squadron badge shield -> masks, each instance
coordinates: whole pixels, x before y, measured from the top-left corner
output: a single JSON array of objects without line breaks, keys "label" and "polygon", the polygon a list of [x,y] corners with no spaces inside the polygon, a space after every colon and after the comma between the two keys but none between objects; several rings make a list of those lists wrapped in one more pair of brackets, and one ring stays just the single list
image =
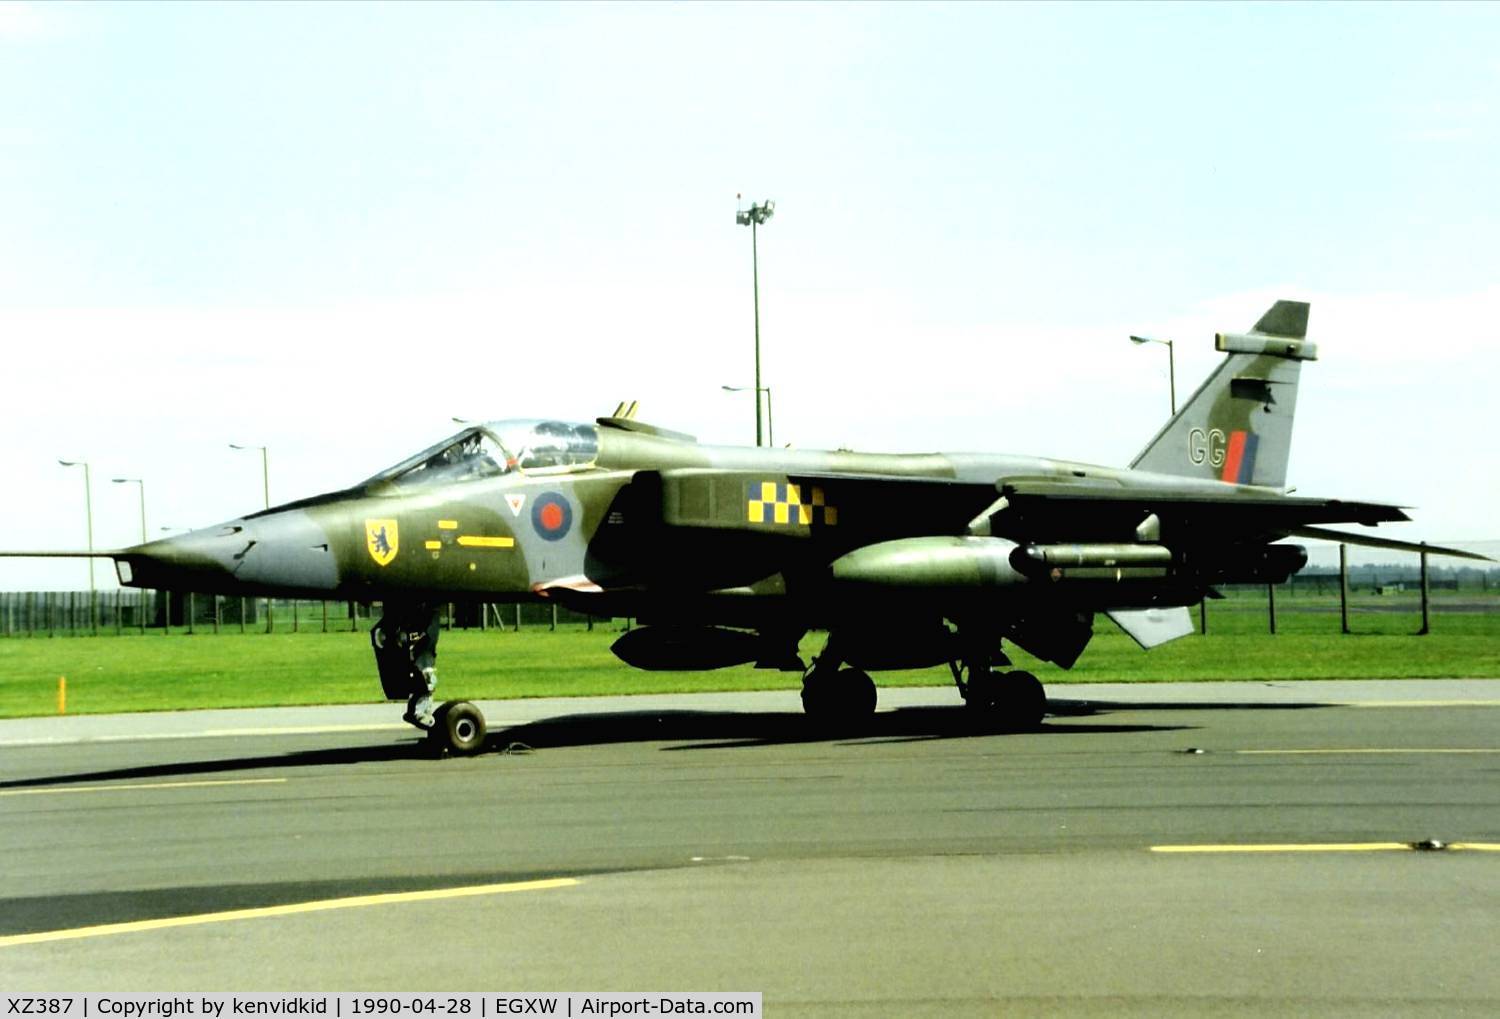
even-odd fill
[{"label": "squadron badge shield", "polygon": [[365,521],[368,551],[376,564],[383,567],[389,564],[395,557],[399,548],[398,524],[395,519],[371,519]]}]

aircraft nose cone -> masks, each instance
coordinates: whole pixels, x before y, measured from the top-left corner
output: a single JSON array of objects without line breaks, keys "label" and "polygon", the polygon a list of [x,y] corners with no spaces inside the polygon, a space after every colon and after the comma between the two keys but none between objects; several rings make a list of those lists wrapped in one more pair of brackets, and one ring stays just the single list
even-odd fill
[{"label": "aircraft nose cone", "polygon": [[303,510],[288,510],[255,517],[246,522],[251,544],[240,556],[235,576],[242,585],[270,593],[325,595],[337,588],[338,574],[330,535]]},{"label": "aircraft nose cone", "polygon": [[127,549],[117,560],[121,582],[130,586],[167,589],[228,592],[236,589],[235,574],[244,554],[254,544],[242,525],[237,522],[150,542]]},{"label": "aircraft nose cone", "polygon": [[286,511],[227,523],[129,548],[119,558],[120,580],[129,586],[233,594],[325,594],[337,587],[337,574],[327,535],[301,511]]}]

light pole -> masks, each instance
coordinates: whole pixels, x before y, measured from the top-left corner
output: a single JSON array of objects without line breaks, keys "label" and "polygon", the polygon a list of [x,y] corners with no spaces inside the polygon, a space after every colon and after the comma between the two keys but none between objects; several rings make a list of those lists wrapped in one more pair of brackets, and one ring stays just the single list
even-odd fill
[{"label": "light pole", "polygon": [[[141,542],[144,546],[148,541],[144,492],[144,479],[130,478],[113,478],[112,482],[118,484],[132,483],[137,485],[139,489],[140,524],[141,532]],[[145,634],[145,591],[141,590],[139,594],[137,609],[139,618],[138,620],[141,633]]]},{"label": "light pole", "polygon": [[88,562],[89,576],[91,633],[97,636],[97,604],[93,553],[94,549],[92,523],[90,465],[82,461],[69,461],[58,459],[59,464],[68,467],[79,466],[83,468],[85,484],[87,535],[89,557]]},{"label": "light pole", "polygon": [[229,448],[241,451],[259,450],[262,455],[263,477],[263,496],[265,508],[269,509],[268,453],[266,446],[241,445],[230,443]]},{"label": "light pole", "polygon": [[[766,429],[767,445],[774,447],[774,426],[771,387],[755,387],[758,394],[765,393],[766,413]],[[737,387],[725,385],[721,389],[727,392],[741,392],[750,391],[752,387]],[[760,402],[757,394],[757,404]]]},{"label": "light pole", "polygon": [[[231,449],[243,451],[258,450],[262,453],[263,478],[263,495],[265,508],[269,510],[268,451],[266,446],[242,445],[231,443],[229,445]],[[268,596],[266,600],[267,622],[267,633],[273,632],[274,622],[272,612],[272,599]]]},{"label": "light pole", "polygon": [[[774,201],[768,201],[753,203],[748,210],[739,210],[736,214],[736,224],[741,225],[750,225],[752,229],[752,259],[755,341],[754,385],[757,392],[763,391],[760,367],[760,347],[758,301],[758,247],[757,234],[758,226],[768,221],[774,213]],[[756,447],[762,446],[762,423],[760,399],[756,399]]]},{"label": "light pole", "polygon": [[132,483],[137,485],[139,489],[139,502],[141,537],[142,544],[147,543],[148,539],[144,493],[144,479],[130,478],[113,478],[112,482],[117,484]]},{"label": "light pole", "polygon": [[1131,342],[1137,345],[1142,345],[1148,343],[1154,343],[1166,346],[1169,357],[1169,379],[1171,407],[1172,416],[1176,416],[1175,393],[1175,359],[1173,341],[1133,335],[1129,337]]}]

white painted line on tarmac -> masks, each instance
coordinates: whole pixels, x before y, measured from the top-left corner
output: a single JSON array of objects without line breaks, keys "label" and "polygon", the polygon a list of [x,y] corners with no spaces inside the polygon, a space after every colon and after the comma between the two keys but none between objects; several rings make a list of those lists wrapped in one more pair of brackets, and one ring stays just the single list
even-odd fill
[{"label": "white painted line on tarmac", "polygon": [[1451,700],[1382,700],[1341,702],[1346,706],[1361,708],[1433,708],[1456,707],[1500,707],[1500,699],[1453,699]]},{"label": "white painted line on tarmac", "polygon": [[285,778],[262,778],[258,779],[212,780],[84,786],[69,786],[0,790],[0,797],[132,791],[277,784],[284,784],[289,780]]},{"label": "white painted line on tarmac", "polygon": [[357,724],[212,729],[193,731],[130,734],[120,733],[93,735],[44,737],[30,737],[18,739],[0,739],[0,748],[148,741],[162,741],[219,737],[349,733],[356,732],[393,731],[410,728],[406,723],[367,723]]},{"label": "white painted line on tarmac", "polygon": [[[329,735],[346,733],[410,731],[415,737],[419,732],[404,722],[387,723],[372,723],[263,727],[220,728],[192,731],[130,734],[122,733],[86,735],[0,739],[0,749],[13,748],[161,741],[208,738],[245,737],[266,737],[296,735]],[[529,724],[529,720],[486,720],[491,729],[517,726]]]}]

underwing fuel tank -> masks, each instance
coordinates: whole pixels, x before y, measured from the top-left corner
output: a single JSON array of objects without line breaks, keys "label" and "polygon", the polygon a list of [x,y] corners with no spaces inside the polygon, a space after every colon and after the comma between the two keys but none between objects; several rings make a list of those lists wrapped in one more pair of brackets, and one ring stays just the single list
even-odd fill
[{"label": "underwing fuel tank", "polygon": [[1110,583],[1282,583],[1306,563],[1306,549],[1290,545],[1257,546],[1251,549],[1214,549],[1205,554],[1176,554],[1167,546],[1151,543],[1092,543],[1019,546],[1002,538],[975,536],[929,536],[884,542],[856,549],[831,564],[833,586],[859,590],[970,590],[1007,587],[1035,581]]},{"label": "underwing fuel tank", "polygon": [[629,630],[611,645],[611,651],[626,664],[646,671],[695,671],[716,669],[754,662],[762,656],[766,644],[758,634],[716,626],[684,626],[652,625]]},{"label": "underwing fuel tank", "polygon": [[1012,554],[1018,549],[1014,543],[1000,538],[973,536],[928,536],[883,542],[855,549],[830,564],[834,586],[870,589],[909,590],[913,589],[954,590],[988,588],[1026,583],[1028,578],[1012,566]]}]

